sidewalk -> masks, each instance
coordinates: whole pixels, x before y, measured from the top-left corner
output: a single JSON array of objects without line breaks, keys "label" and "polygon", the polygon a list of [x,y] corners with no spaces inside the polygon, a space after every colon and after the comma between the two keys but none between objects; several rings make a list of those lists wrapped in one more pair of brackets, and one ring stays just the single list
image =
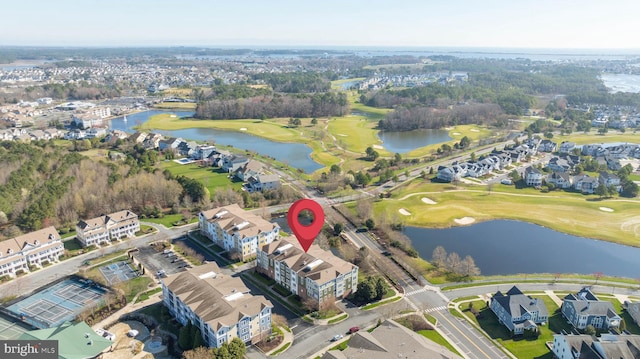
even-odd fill
[{"label": "sidewalk", "polygon": [[[289,344],[286,349],[290,348],[293,343],[294,339],[294,334],[286,329],[290,328],[278,327],[282,330],[283,334],[283,340],[279,345],[268,352],[264,355],[268,356],[282,348],[289,343]],[[283,349],[283,351],[277,354],[278,355],[282,354],[283,353],[287,351]]]}]

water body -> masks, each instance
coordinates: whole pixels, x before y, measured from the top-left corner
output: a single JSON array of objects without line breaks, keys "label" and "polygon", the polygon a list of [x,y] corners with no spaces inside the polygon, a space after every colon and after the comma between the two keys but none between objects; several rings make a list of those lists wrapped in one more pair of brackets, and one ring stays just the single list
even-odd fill
[{"label": "water body", "polygon": [[[323,167],[323,166],[313,160],[310,155],[312,151],[307,145],[296,143],[280,143],[245,133],[206,128],[188,128],[190,129],[172,130],[161,130],[155,131],[169,137],[179,137],[190,140],[203,141],[213,140],[219,144],[231,146],[242,149],[248,150],[272,157],[293,167],[302,170],[306,173],[310,173]],[[110,129],[117,129],[132,133],[136,131],[132,128],[139,124],[143,124],[152,116],[158,114],[172,114],[178,117],[191,117],[195,113],[192,111],[151,110],[130,115],[127,115],[127,122],[124,122],[122,117],[111,120]]]},{"label": "water body", "polygon": [[602,74],[601,77],[605,85],[611,93],[622,92],[636,93],[640,93],[640,75],[618,74]]},{"label": "water body", "polygon": [[378,133],[378,137],[383,141],[383,147],[393,153],[398,153],[402,154],[424,146],[446,142],[451,140],[451,138],[446,130],[434,129],[418,129],[420,130],[406,131],[393,131],[395,132],[381,131]]},{"label": "water body", "polygon": [[640,248],[631,247],[603,241],[569,235],[536,225],[524,222],[505,220],[494,220],[469,226],[440,229],[431,229],[407,227],[405,232],[422,258],[429,260],[436,246],[443,246],[448,253],[456,252],[463,258],[470,254],[483,275],[503,275],[523,273],[573,273],[590,274],[602,271],[605,275],[637,278],[640,273]]}]

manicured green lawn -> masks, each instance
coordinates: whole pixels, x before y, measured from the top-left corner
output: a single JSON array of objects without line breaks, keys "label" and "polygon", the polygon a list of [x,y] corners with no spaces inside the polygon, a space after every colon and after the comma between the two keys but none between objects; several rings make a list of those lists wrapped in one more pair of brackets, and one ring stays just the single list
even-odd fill
[{"label": "manicured green lawn", "polygon": [[175,176],[181,175],[190,178],[198,180],[204,184],[204,185],[212,195],[217,188],[223,188],[230,186],[234,189],[240,189],[242,186],[242,182],[236,181],[235,182],[228,178],[228,174],[218,169],[211,167],[201,167],[196,164],[188,164],[184,165],[173,161],[165,161],[161,163],[162,170],[167,169]]},{"label": "manicured green lawn", "polygon": [[[465,311],[466,318],[474,322],[480,327],[492,338],[501,344],[518,358],[545,358],[550,353],[544,342],[553,341],[553,334],[561,332],[563,330],[570,331],[571,327],[562,316],[557,305],[547,296],[532,296],[541,299],[546,306],[549,313],[549,320],[546,326],[539,326],[540,334],[537,338],[525,338],[524,336],[512,337],[510,332],[504,325],[500,324],[497,318],[490,308],[486,307],[486,302],[479,300],[473,302],[473,306],[480,311],[480,316],[474,317],[469,311]],[[466,310],[468,303],[461,306]]]},{"label": "manicured green lawn", "polygon": [[[174,224],[182,220],[184,216],[181,214],[169,214],[164,216],[161,218],[147,218],[142,220],[144,221],[159,224],[161,224],[166,227],[169,228],[174,226]],[[194,223],[198,221],[198,217],[194,215],[188,223]]]}]

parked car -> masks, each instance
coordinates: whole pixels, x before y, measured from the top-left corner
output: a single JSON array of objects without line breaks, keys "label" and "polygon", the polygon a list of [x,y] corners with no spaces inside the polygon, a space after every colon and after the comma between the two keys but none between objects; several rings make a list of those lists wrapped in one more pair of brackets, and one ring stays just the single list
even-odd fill
[{"label": "parked car", "polygon": [[337,341],[343,338],[344,336],[341,334],[337,334],[335,335],[331,338],[332,343],[333,342]]},{"label": "parked car", "polygon": [[357,332],[361,329],[360,328],[359,326],[354,326],[349,329],[349,334],[352,334]]},{"label": "parked car", "polygon": [[507,185],[512,185],[513,183],[511,179],[505,179],[507,178],[501,180],[501,182],[502,184]]}]

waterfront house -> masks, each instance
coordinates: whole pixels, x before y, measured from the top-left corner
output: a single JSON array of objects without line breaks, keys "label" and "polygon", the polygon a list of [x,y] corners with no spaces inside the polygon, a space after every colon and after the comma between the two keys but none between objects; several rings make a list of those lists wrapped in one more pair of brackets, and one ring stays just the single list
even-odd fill
[{"label": "waterfront house", "polygon": [[540,187],[542,186],[543,174],[540,170],[532,166],[530,166],[525,169],[525,174],[524,176],[525,182],[527,186],[536,187]]},{"label": "waterfront house", "polygon": [[263,171],[263,166],[260,162],[253,160],[249,160],[248,162],[234,171],[234,176],[245,183],[250,177],[260,175]]},{"label": "waterfront house", "polygon": [[495,313],[498,318],[500,323],[507,327],[513,335],[519,335],[523,334],[525,330],[536,330],[538,324],[544,324],[548,319],[548,311],[543,301],[525,295],[514,285],[505,295],[499,291],[494,294],[491,300],[490,305],[491,310]]},{"label": "waterfront house", "polygon": [[567,173],[563,172],[553,172],[547,176],[546,182],[550,184],[552,184],[557,188],[566,189],[571,188],[572,182],[571,176]]},{"label": "waterfront house", "polygon": [[563,299],[563,303],[561,309],[563,315],[576,329],[583,330],[590,325],[597,329],[604,329],[617,328],[620,324],[621,318],[616,312],[611,302],[599,300],[591,291],[589,287],[585,287],[575,294],[569,294]]},{"label": "waterfront house", "polygon": [[595,193],[595,191],[599,184],[598,179],[591,177],[587,174],[578,175],[573,178],[573,183],[574,189],[583,193],[587,194],[591,194]]},{"label": "waterfront house", "polygon": [[239,168],[243,166],[249,162],[249,160],[246,156],[231,154],[233,155],[226,156],[222,158],[221,167],[224,171],[230,173],[235,172]]}]

